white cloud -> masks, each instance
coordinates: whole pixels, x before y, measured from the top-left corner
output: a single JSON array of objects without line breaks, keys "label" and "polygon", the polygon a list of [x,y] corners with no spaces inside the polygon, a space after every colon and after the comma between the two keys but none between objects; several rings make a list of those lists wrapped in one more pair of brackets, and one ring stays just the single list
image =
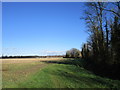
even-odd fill
[{"label": "white cloud", "polygon": [[3,48],[2,51],[3,55],[9,55],[7,56],[13,55],[17,56],[18,55],[40,55],[38,56],[44,55],[42,56],[49,55],[62,55],[66,53],[66,51],[55,51],[43,50],[35,49],[31,49],[17,48]]}]

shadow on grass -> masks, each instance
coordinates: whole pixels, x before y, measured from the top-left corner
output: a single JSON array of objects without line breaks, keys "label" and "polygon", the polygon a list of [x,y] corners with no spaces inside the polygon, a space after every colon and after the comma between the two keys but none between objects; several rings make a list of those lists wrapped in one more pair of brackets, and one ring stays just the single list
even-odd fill
[{"label": "shadow on grass", "polygon": [[78,66],[86,69],[90,71],[99,76],[104,77],[110,78],[116,80],[120,79],[118,77],[120,76],[117,74],[112,73],[115,71],[104,68],[102,69],[100,69],[104,66],[106,65],[97,66],[85,61],[86,60],[84,60],[80,58],[65,58],[65,60],[57,61],[51,61],[53,60],[49,61],[41,61],[47,63],[61,64],[66,64]]},{"label": "shadow on grass", "polygon": [[84,70],[86,69],[82,69],[79,67],[74,68],[76,67],[66,67],[60,68],[62,67],[55,69],[57,70],[52,70],[51,73],[52,75],[56,75],[57,76],[62,77],[63,80],[67,80],[67,81],[66,83],[70,81],[74,84],[71,85],[77,85],[77,87],[81,87],[86,88],[86,87],[91,88],[89,87],[98,88],[118,88],[118,85],[114,85],[112,81],[111,83],[110,81],[98,76],[93,75],[93,74],[88,71]]},{"label": "shadow on grass", "polygon": [[57,71],[60,72],[59,75],[60,77],[61,75],[65,78],[68,78],[69,81],[70,79],[74,82],[78,83],[82,83],[90,87],[93,86],[94,88],[94,84],[96,84],[101,85],[99,84],[103,85],[106,85],[108,87],[113,87],[113,85],[112,84],[107,82],[102,79],[98,78],[94,78],[87,76],[88,77],[84,76],[78,75],[80,76],[78,76],[74,74],[70,74],[69,72],[63,72],[62,70],[60,71],[61,70]]},{"label": "shadow on grass", "polygon": [[82,67],[84,62],[83,61],[81,58],[65,58],[65,60],[55,61],[49,60],[51,61],[43,61],[41,62],[49,63],[62,64],[66,64],[78,66]]},{"label": "shadow on grass", "polygon": [[[87,64],[86,63],[83,59],[79,58],[68,58],[66,59],[65,57],[65,60],[57,61],[44,61],[42,62],[48,63],[61,64],[65,64],[78,66],[79,67],[76,67],[80,69],[80,67],[85,68],[84,70],[85,72],[82,73],[84,73],[87,72],[89,75],[88,71],[89,72],[96,74],[95,75],[102,77],[101,78],[97,78],[87,77],[83,77],[79,76],[81,77],[69,76],[71,75],[65,72],[63,73],[62,71],[58,71],[62,73],[58,73],[66,77],[69,77],[70,79],[70,77],[75,79],[72,80],[84,80],[82,81],[88,80],[92,82],[99,83],[107,85],[111,87],[115,87],[111,84],[109,83],[111,82],[107,82],[103,79],[107,77],[107,78],[111,78],[107,76],[106,77],[103,73],[102,75],[101,72],[97,73],[97,71],[94,71],[87,68],[86,67]],[[77,72],[81,72],[80,70]],[[87,81],[86,82],[87,84]]]}]

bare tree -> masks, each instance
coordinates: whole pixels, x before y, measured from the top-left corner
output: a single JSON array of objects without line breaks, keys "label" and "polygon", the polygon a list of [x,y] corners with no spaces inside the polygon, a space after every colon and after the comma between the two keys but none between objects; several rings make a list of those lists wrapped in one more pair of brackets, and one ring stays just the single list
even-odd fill
[{"label": "bare tree", "polygon": [[77,49],[75,48],[74,48],[70,49],[70,50],[66,52],[66,57],[77,58],[81,56],[81,52]]}]

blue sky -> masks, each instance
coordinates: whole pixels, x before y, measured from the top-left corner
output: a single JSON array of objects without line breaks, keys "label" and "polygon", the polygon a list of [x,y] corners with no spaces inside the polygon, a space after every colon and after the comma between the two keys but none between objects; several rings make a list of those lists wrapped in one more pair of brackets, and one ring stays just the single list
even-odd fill
[{"label": "blue sky", "polygon": [[79,19],[83,16],[84,3],[63,2],[54,3],[56,2],[39,2],[35,3],[31,2],[21,2],[13,3],[4,2],[2,5],[2,41],[3,51],[3,55],[48,55],[61,54],[65,54],[65,51],[74,48],[80,49],[82,44],[82,43],[86,42],[86,41],[88,34],[84,31],[86,30],[86,26],[84,20]]}]

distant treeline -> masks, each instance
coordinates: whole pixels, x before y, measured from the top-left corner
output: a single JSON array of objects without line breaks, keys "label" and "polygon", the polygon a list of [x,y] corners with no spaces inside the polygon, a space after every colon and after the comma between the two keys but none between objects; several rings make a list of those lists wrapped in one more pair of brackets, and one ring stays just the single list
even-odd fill
[{"label": "distant treeline", "polygon": [[52,58],[57,57],[64,57],[64,55],[55,55],[53,56],[2,56],[2,58],[51,58],[54,57]]}]

